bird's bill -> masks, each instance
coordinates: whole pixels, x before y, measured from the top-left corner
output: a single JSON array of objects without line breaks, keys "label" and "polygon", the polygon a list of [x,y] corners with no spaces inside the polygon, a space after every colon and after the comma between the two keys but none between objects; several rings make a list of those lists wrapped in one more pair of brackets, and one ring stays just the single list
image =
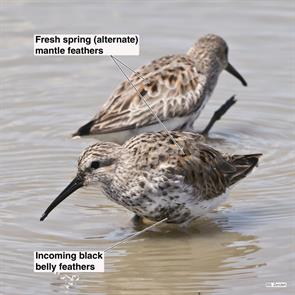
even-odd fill
[{"label": "bird's bill", "polygon": [[228,63],[227,67],[224,69],[228,72],[234,76],[241,81],[241,82],[243,86],[247,86],[247,82],[245,80],[233,66],[229,63]]},{"label": "bird's bill", "polygon": [[40,217],[40,221],[43,221],[54,208],[69,196],[78,189],[83,186],[83,180],[81,177],[77,176],[76,176],[71,182],[58,196],[49,206],[43,214],[41,218]]}]

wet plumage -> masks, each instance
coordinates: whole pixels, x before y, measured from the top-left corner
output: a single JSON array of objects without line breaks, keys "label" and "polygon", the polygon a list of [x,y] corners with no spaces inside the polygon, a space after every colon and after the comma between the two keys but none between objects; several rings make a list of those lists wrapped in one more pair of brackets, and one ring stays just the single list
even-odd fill
[{"label": "wet plumage", "polygon": [[74,191],[82,186],[96,186],[100,185],[109,199],[125,207],[139,216],[156,221],[167,217],[169,223],[188,223],[218,206],[225,198],[227,190],[238,181],[246,176],[258,163],[258,159],[261,154],[243,155],[233,155],[223,154],[207,145],[201,135],[187,132],[171,132],[172,136],[183,149],[184,155],[175,145],[167,133],[160,132],[156,133],[145,133],[132,138],[122,146],[115,143],[97,143],[87,148],[82,154],[78,162],[78,172],[76,177],[66,189],[55,199],[42,216],[41,220],[45,219],[49,212]]},{"label": "wet plumage", "polygon": [[242,77],[228,62],[228,47],[224,40],[218,36],[211,34],[200,38],[186,54],[182,54],[166,56],[156,60],[138,69],[135,73],[130,76],[130,80],[139,92],[137,92],[127,79],[116,89],[103,106],[98,114],[89,122],[80,128],[73,136],[95,135],[119,133],[124,134],[122,138],[115,136],[112,141],[122,143],[133,135],[149,131],[161,131],[161,127],[140,96],[144,96],[146,100],[157,115],[171,131],[185,125],[190,128],[195,120],[199,115],[212,93],[217,82],[218,77],[224,68],[239,79],[243,85],[247,85],[245,81]]}]

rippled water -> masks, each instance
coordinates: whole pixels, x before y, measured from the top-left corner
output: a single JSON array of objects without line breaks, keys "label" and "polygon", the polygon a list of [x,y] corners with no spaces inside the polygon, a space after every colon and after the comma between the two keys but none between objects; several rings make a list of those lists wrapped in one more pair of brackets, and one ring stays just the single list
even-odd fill
[{"label": "rippled water", "polygon": [[[0,51],[0,75],[1,107],[0,126],[1,192],[0,215],[1,221],[0,294],[126,294],[192,294],[262,294],[294,294],[294,94],[295,46],[294,1],[248,1],[184,2],[96,2],[80,3],[35,1],[1,1],[0,8],[1,46]],[[264,154],[260,167],[233,189],[227,202],[215,212],[211,213],[186,232],[172,226],[163,225],[109,252],[106,257],[106,273],[82,274],[72,287],[57,275],[33,273],[33,250],[102,250],[134,231],[129,222],[131,215],[128,211],[110,202],[100,193],[94,190],[81,190],[68,199],[43,223],[39,222],[40,214],[75,174],[77,156],[84,147],[92,143],[94,139],[70,140],[70,134],[93,116],[122,77],[109,57],[33,57],[32,34],[38,33],[140,33],[142,42],[140,57],[126,57],[122,59],[131,66],[136,67],[157,57],[170,53],[185,52],[196,39],[205,33],[212,32],[222,35],[230,45],[230,62],[244,75],[250,86],[245,88],[226,72],[222,74],[217,88],[199,121],[200,128],[204,126],[213,111],[233,93],[237,94],[238,102],[215,127],[211,135],[219,149],[239,153],[260,152]],[[288,287],[284,289],[272,289],[264,287],[267,282],[287,282]]]}]

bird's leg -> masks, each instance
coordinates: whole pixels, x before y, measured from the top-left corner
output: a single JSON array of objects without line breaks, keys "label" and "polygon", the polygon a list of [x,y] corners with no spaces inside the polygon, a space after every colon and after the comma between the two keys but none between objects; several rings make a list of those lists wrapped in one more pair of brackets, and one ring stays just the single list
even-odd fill
[{"label": "bird's leg", "polygon": [[[221,118],[233,104],[235,104],[237,100],[235,99],[235,95],[234,95],[228,99],[219,109],[215,111],[209,122],[206,127],[201,133],[202,135],[207,136],[209,132],[212,128],[216,121],[220,120]],[[194,128],[193,127],[194,124],[196,119],[184,123],[184,124],[177,128],[172,131],[185,131],[196,132]]]},{"label": "bird's leg", "polygon": [[131,220],[134,226],[142,225],[143,223],[143,218],[140,216],[136,214],[132,217],[132,218]]},{"label": "bird's leg", "polygon": [[209,132],[215,123],[217,121],[221,119],[221,118],[233,104],[235,104],[237,100],[235,99],[235,95],[234,95],[230,98],[216,111],[215,112],[212,117],[205,129],[201,132],[202,135],[207,136]]}]

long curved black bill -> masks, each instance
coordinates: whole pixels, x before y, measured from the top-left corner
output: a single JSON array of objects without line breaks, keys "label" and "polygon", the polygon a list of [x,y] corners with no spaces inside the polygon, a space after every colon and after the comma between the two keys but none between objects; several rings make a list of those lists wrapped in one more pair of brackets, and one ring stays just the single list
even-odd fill
[{"label": "long curved black bill", "polygon": [[241,81],[241,82],[243,86],[247,86],[247,82],[245,80],[233,66],[229,63],[228,63],[227,67],[224,69],[227,71]]},{"label": "long curved black bill", "polygon": [[70,195],[81,187],[83,186],[83,179],[80,177],[76,176],[72,181],[58,196],[49,206],[43,214],[41,218],[40,217],[40,221],[43,221],[52,210],[60,203]]}]

